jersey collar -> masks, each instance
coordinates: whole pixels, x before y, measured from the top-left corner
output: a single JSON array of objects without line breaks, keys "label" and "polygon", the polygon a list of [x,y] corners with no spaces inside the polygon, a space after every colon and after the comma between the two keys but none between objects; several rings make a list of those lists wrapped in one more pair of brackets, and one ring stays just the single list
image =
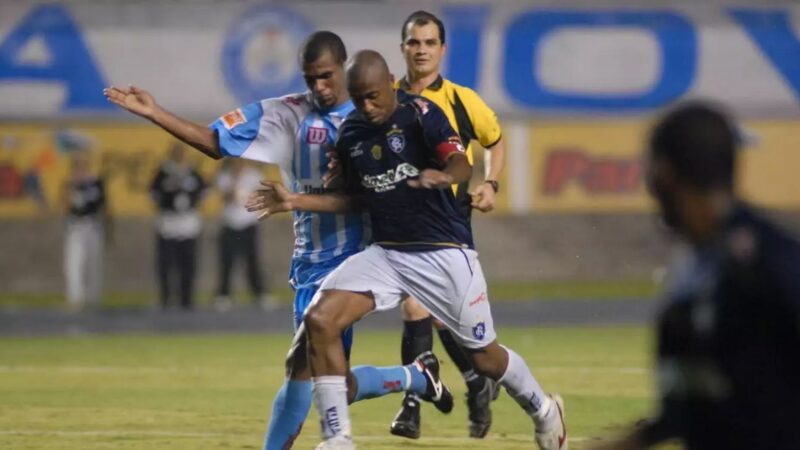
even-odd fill
[{"label": "jersey collar", "polygon": [[325,115],[331,115],[345,117],[354,109],[354,104],[353,106],[351,99],[345,102],[340,105],[327,109],[323,108],[313,99],[313,95],[309,94],[312,99],[312,103],[315,110]]},{"label": "jersey collar", "polygon": [[[443,87],[444,78],[440,74],[431,84],[424,88],[430,90],[437,91]],[[411,87],[405,76],[399,81],[399,86],[402,90],[406,91],[410,91]]]}]

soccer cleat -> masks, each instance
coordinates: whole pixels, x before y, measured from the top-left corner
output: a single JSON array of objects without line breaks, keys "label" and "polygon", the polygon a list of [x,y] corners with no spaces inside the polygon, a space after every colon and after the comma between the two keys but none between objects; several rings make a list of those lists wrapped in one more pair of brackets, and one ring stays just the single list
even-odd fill
[{"label": "soccer cleat", "polygon": [[551,406],[557,408],[556,425],[544,432],[540,433],[537,431],[535,434],[535,439],[540,450],[568,450],[567,431],[565,422],[564,403],[562,397],[557,394],[551,394],[550,397],[552,401]]},{"label": "soccer cleat", "polygon": [[355,450],[356,447],[352,440],[349,436],[337,435],[322,442],[315,447],[315,450]]},{"label": "soccer cleat", "polygon": [[420,436],[420,402],[412,395],[406,395],[400,410],[392,421],[390,428],[391,434],[412,439],[418,439]]},{"label": "soccer cleat", "polygon": [[443,413],[451,413],[454,404],[452,395],[448,389],[442,382],[439,376],[440,367],[438,359],[430,350],[417,356],[414,363],[417,367],[427,378],[427,391],[421,398],[427,401],[432,402],[437,409]]},{"label": "soccer cleat", "polygon": [[495,393],[499,391],[496,387],[496,383],[492,380],[484,377],[485,381],[483,388],[479,391],[475,392],[467,392],[466,397],[468,409],[469,427],[469,436],[473,438],[484,438],[490,429],[492,422],[492,415],[490,407],[491,401],[496,398]]}]

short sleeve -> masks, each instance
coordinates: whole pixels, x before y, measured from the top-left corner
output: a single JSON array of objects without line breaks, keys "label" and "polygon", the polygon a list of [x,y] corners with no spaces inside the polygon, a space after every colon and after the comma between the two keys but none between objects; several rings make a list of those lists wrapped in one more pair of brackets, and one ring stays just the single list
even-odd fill
[{"label": "short sleeve", "polygon": [[288,108],[280,99],[271,99],[249,104],[223,115],[209,126],[217,135],[220,150],[223,156],[236,157],[272,164],[280,164],[291,159],[293,135],[292,129],[288,126],[282,115],[289,113]]},{"label": "short sleeve", "polygon": [[465,149],[458,134],[453,128],[444,112],[434,103],[426,99],[420,98],[415,98],[414,101],[418,111],[425,138],[428,145],[434,152],[438,160],[443,163],[454,153],[464,153]]},{"label": "short sleeve", "polygon": [[458,92],[459,96],[466,107],[471,122],[477,139],[483,148],[487,148],[492,147],[500,140],[502,133],[497,117],[494,111],[488,107],[476,92],[469,88],[461,87]]},{"label": "short sleeve", "polygon": [[351,137],[353,133],[346,120],[339,130],[339,136],[335,145],[336,154],[339,159],[342,170],[343,189],[346,194],[353,195],[361,194],[365,191],[361,183],[360,176],[350,153],[361,144]]}]

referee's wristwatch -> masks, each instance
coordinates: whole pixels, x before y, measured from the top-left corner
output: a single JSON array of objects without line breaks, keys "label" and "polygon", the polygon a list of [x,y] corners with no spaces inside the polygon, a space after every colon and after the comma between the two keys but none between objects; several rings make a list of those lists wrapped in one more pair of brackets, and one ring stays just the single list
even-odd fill
[{"label": "referee's wristwatch", "polygon": [[495,193],[498,193],[499,191],[499,182],[495,180],[485,180],[484,183],[489,184],[492,188]]}]

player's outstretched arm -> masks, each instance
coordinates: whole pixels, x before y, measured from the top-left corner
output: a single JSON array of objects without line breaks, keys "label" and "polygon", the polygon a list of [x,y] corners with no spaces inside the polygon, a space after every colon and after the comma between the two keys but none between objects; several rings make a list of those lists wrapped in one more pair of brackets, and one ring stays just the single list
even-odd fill
[{"label": "player's outstretched arm", "polygon": [[363,207],[361,196],[353,196],[340,193],[314,194],[298,194],[289,192],[282,184],[271,181],[261,181],[262,188],[252,194],[245,206],[249,212],[260,212],[259,220],[277,213],[292,211],[303,211],[319,213],[342,213],[357,210]]},{"label": "player's outstretched arm", "polygon": [[171,113],[160,106],[149,92],[131,85],[128,89],[112,86],[103,90],[104,94],[109,101],[133,113],[149,120],[164,129],[178,139],[200,151],[211,158],[218,159],[222,157],[216,135],[212,130],[207,127],[196,124]]}]

